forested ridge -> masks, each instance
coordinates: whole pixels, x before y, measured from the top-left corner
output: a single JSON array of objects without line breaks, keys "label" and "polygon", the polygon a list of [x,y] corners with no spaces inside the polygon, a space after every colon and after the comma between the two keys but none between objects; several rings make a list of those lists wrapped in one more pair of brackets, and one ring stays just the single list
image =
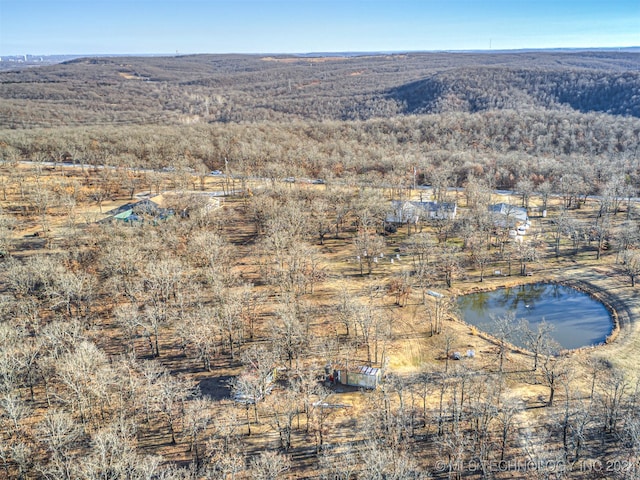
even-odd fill
[{"label": "forested ridge", "polygon": [[632,117],[533,110],[493,110],[479,113],[453,112],[348,122],[261,122],[245,124],[228,124],[164,126],[128,126],[16,130],[5,130],[2,134],[2,151],[6,159],[53,160],[162,169],[175,165],[195,169],[220,169],[226,167],[236,174],[282,178],[290,175],[329,178],[348,178],[360,174],[374,182],[389,179],[407,181],[415,166],[423,177],[419,180],[429,183],[427,173],[437,169],[454,179],[453,183],[461,187],[470,174],[490,176],[495,187],[513,188],[520,179],[532,180],[536,185],[570,173],[579,176],[590,188],[589,194],[597,192],[601,180],[614,171],[636,178],[638,165],[637,154],[640,136],[640,120]]},{"label": "forested ridge", "polygon": [[470,172],[491,174],[496,187],[511,188],[521,179],[532,179],[536,185],[567,172],[576,173],[597,192],[600,172],[614,166],[627,175],[635,175],[640,134],[640,54],[629,52],[525,52],[492,54],[447,53],[327,57],[303,57],[231,55],[78,59],[54,66],[0,73],[0,118],[3,153],[8,159],[45,159],[161,168],[176,165],[194,168],[220,169],[225,164],[239,173],[272,176],[340,177],[366,174],[373,180],[419,168],[425,182],[429,171],[444,163],[460,187]]},{"label": "forested ridge", "polygon": [[58,65],[0,73],[0,122],[8,128],[27,128],[41,126],[108,124],[158,124],[310,120],[362,120],[404,115],[408,113],[475,112],[493,109],[529,109],[594,111],[622,115],[639,116],[640,53],[557,53],[541,52],[513,54],[417,54],[319,58],[204,55],[197,56],[77,59]]},{"label": "forested ridge", "polygon": [[538,108],[564,110],[573,109],[582,112],[601,112],[618,115],[640,116],[640,74],[636,72],[615,73],[592,70],[579,70],[535,69],[525,70],[500,67],[472,68],[451,70],[393,89],[390,96],[406,106],[406,111],[413,113],[430,113],[448,111],[475,112],[496,109],[533,109]]}]

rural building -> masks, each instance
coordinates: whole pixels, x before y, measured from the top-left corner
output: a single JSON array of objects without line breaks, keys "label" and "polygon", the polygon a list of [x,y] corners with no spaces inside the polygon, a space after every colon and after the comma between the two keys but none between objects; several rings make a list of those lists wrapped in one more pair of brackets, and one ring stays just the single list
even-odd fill
[{"label": "rural building", "polygon": [[120,221],[133,224],[139,224],[147,221],[153,223],[167,218],[173,214],[173,210],[161,208],[159,204],[149,199],[145,199],[140,201],[128,203],[117,208],[111,210],[107,212],[107,217],[101,222]]},{"label": "rural building", "polygon": [[529,219],[526,208],[520,207],[505,203],[498,203],[488,207],[489,211],[493,218],[495,226],[515,228],[528,223]]},{"label": "rural building", "polygon": [[432,201],[428,202],[410,201],[392,201],[392,210],[385,218],[385,223],[398,225],[411,224],[417,224],[420,220],[439,219],[454,219],[457,212],[457,203],[453,203]]},{"label": "rural building", "polygon": [[363,388],[372,389],[377,388],[381,378],[381,371],[379,368],[363,366],[353,367],[347,367],[340,365],[335,365],[331,368],[327,369],[332,372],[329,375],[329,379],[332,383],[346,385]]}]

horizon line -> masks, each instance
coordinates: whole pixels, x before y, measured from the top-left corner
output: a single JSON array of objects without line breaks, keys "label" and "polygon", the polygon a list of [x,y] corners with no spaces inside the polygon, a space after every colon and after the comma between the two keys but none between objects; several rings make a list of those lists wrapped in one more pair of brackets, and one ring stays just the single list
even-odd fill
[{"label": "horizon line", "polygon": [[12,53],[0,54],[0,58],[5,57],[44,57],[67,56],[81,57],[146,56],[171,57],[198,55],[235,55],[258,56],[270,55],[301,56],[376,55],[407,54],[434,53],[512,53],[538,51],[542,52],[547,51],[625,51],[640,50],[640,45],[632,45],[630,46],[602,47],[593,46],[589,47],[545,47],[485,49],[445,49],[423,50],[352,50],[293,52],[181,52],[146,53],[142,52],[114,53],[40,53],[36,54],[28,53]]}]

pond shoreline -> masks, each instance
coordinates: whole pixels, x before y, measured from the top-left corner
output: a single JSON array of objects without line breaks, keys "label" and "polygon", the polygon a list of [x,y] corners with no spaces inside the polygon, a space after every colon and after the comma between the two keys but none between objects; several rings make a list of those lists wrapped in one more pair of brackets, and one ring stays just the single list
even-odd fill
[{"label": "pond shoreline", "polygon": [[[611,294],[596,287],[588,281],[562,278],[527,278],[509,277],[512,281],[497,284],[480,286],[476,285],[468,289],[461,289],[452,296],[456,298],[467,295],[482,293],[495,292],[502,289],[511,289],[533,284],[550,285],[557,285],[577,291],[587,296],[604,307],[608,315],[611,327],[610,331],[603,340],[597,343],[570,348],[563,348],[559,355],[564,355],[586,350],[592,350],[612,343],[617,339],[621,329],[621,320],[616,305],[619,301]],[[490,333],[483,330],[478,326],[468,322],[459,314],[454,316],[456,321],[468,327],[472,333],[494,344],[501,344],[500,340]],[[534,355],[526,347],[507,342],[509,349],[515,352],[527,355]]]}]

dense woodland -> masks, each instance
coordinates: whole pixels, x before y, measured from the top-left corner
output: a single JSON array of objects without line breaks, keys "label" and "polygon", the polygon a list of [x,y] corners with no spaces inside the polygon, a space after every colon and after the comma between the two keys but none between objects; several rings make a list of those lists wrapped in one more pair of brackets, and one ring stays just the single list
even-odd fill
[{"label": "dense woodland", "polygon": [[497,188],[513,188],[516,182],[526,179],[538,184],[558,177],[558,172],[577,174],[595,194],[606,169],[616,168],[624,175],[636,175],[640,128],[640,53],[435,54],[323,58],[265,58],[250,56],[205,56],[166,58],[80,59],[59,65],[0,74],[0,123],[4,126],[2,152],[6,159],[67,161],[158,168],[179,165],[190,168],[227,169],[247,175],[329,177],[364,175],[371,181],[402,176],[416,168],[425,176],[442,165],[460,187],[470,172],[494,177],[490,180]]},{"label": "dense woodland", "polygon": [[536,109],[607,113],[617,115],[639,116],[639,53],[626,52],[539,53],[513,54],[420,54],[309,58],[238,56],[186,56],[171,58],[114,58],[78,59],[59,65],[1,73],[0,78],[0,118],[6,127],[15,128],[133,124],[165,124],[221,122],[363,120],[386,118],[414,113],[472,113],[498,109]]},{"label": "dense woodland", "polygon": [[[323,479],[528,478],[640,478],[640,380],[637,376],[637,304],[635,285],[640,272],[640,236],[637,199],[640,182],[640,54],[625,52],[422,54],[322,57],[206,56],[78,59],[58,65],[0,73],[0,474],[10,478],[74,479],[318,478]],[[454,296],[476,288],[562,278],[563,271],[580,267],[571,284],[598,296],[611,310],[618,324],[607,346],[563,353],[546,327],[533,332],[514,318],[496,318],[493,337],[485,336],[456,320]],[[390,201],[422,198],[459,203],[459,216],[384,230]],[[161,194],[174,215],[133,226],[104,220],[106,210],[132,200],[138,192]],[[510,241],[510,225],[498,226],[487,212],[497,189],[510,189],[512,202],[529,207],[536,224],[522,242]],[[385,374],[377,390],[338,389],[324,380],[326,364],[379,366]],[[199,192],[228,193],[222,206],[214,209]],[[479,358],[454,362],[451,352],[473,346]],[[597,272],[615,289],[600,290],[592,272]],[[517,337],[527,345],[526,353],[509,344]],[[234,393],[259,401],[233,402]],[[441,301],[428,294],[434,289],[446,293]],[[509,276],[490,277],[497,268]]]}]

